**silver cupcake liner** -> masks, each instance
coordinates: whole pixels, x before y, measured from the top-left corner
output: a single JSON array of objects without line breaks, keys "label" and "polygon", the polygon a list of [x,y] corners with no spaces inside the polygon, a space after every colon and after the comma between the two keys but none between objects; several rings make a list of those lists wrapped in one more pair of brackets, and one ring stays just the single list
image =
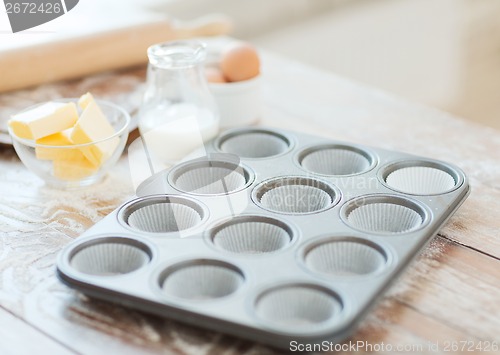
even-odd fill
[{"label": "silver cupcake liner", "polygon": [[266,158],[278,155],[284,153],[289,149],[290,143],[285,137],[271,131],[256,129],[244,132],[229,134],[221,139],[219,145],[219,149],[224,152],[236,155],[243,158]]},{"label": "silver cupcake liner", "polygon": [[321,287],[307,284],[289,284],[291,285],[280,286],[266,291],[259,296],[255,304],[255,310],[258,317],[263,320],[280,328],[303,332],[308,330],[308,328],[316,328],[330,321],[340,313],[342,305],[338,297],[328,290]]},{"label": "silver cupcake liner", "polygon": [[353,238],[333,238],[316,243],[308,249],[304,257],[305,264],[312,271],[331,276],[350,276],[363,275],[375,273],[384,268],[386,264],[387,257],[382,248],[375,244],[363,239]]},{"label": "silver cupcake liner", "polygon": [[273,252],[284,248],[289,245],[292,239],[292,233],[289,227],[277,220],[271,218],[258,216],[244,216],[242,217],[237,217],[217,227],[211,234],[211,240],[217,247],[233,253],[254,254]]},{"label": "silver cupcake liner", "polygon": [[341,176],[357,174],[362,173],[370,169],[374,160],[368,153],[353,147],[341,145],[326,145],[307,149],[299,155],[299,162],[303,168],[311,172],[324,175]]},{"label": "silver cupcake liner", "polygon": [[112,276],[126,274],[135,271],[149,263],[151,259],[151,255],[148,248],[137,241],[124,238],[105,238],[98,239],[87,245],[83,245],[74,252],[70,259],[70,266],[81,273],[98,276]]},{"label": "silver cupcake liner", "polygon": [[243,284],[244,280],[242,272],[232,265],[216,260],[211,260],[201,259],[182,263],[173,266],[160,275],[159,281],[161,290],[164,295],[189,300],[206,300],[215,299],[227,296],[233,293]]}]

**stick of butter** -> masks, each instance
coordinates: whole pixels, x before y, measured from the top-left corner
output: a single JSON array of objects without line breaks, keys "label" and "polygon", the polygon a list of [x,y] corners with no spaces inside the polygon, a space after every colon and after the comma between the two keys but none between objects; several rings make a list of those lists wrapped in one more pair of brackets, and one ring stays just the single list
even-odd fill
[{"label": "stick of butter", "polygon": [[78,101],[78,103],[79,107],[83,110],[86,108],[89,103],[94,101],[93,95],[89,92],[85,93],[87,94],[82,95]]},{"label": "stick of butter", "polygon": [[[72,129],[68,129],[61,132],[56,133],[40,139],[36,139],[36,144],[35,151],[37,159],[44,160],[73,160],[77,161],[81,160],[85,157],[79,148],[70,147],[74,144],[73,143],[70,138]],[[43,147],[42,145],[53,146],[51,147]],[[55,147],[62,147],[60,148],[53,148]]]},{"label": "stick of butter", "polygon": [[86,157],[82,155],[80,159],[64,160],[53,160],[53,172],[54,176],[60,179],[65,180],[78,180],[90,176],[95,173],[98,169],[98,167],[92,164]]},{"label": "stick of butter", "polygon": [[62,131],[72,127],[78,121],[78,112],[75,103],[66,103],[48,102],[33,109],[12,116],[8,123],[14,134],[20,138],[36,140]]},{"label": "stick of butter", "polygon": [[[81,144],[95,142],[105,139],[116,133],[106,117],[101,110],[90,94],[86,94],[82,98],[79,103],[84,109],[73,130],[70,136],[71,141],[75,144]],[[86,147],[80,148],[87,159],[93,164],[98,167],[113,154],[119,143],[119,138],[115,137],[102,142]]]}]

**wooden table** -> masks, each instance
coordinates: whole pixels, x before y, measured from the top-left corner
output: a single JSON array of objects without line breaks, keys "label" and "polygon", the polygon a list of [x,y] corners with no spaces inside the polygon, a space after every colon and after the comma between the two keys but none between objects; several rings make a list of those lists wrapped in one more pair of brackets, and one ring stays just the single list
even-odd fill
[{"label": "wooden table", "polygon": [[[477,345],[482,341],[500,341],[500,132],[470,123],[436,110],[420,106],[274,55],[263,54],[265,113],[262,123],[353,142],[399,150],[453,162],[463,169],[471,179],[472,195],[401,278],[394,285],[348,341],[423,347],[423,352],[428,352],[428,342],[439,342],[441,352],[450,342],[470,341]],[[173,353],[179,354],[271,354],[277,351],[257,344],[148,315],[108,303],[88,299],[61,284],[55,276],[54,263],[59,250],[133,194],[128,174],[126,156],[102,184],[84,190],[67,192],[49,189],[22,165],[11,148],[0,149],[0,354],[65,354],[70,353],[101,354]],[[49,85],[0,96],[0,116],[5,118],[9,114],[32,103],[62,96],[77,96],[89,90],[98,97],[115,101],[133,112],[140,101],[145,68],[137,68],[124,72],[99,75],[73,82]]]}]

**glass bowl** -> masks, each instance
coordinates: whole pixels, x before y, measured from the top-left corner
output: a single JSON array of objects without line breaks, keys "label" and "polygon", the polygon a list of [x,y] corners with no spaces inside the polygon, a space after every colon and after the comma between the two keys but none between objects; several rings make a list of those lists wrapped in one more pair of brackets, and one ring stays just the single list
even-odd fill
[{"label": "glass bowl", "polygon": [[[17,154],[26,167],[51,186],[59,188],[77,188],[91,185],[100,181],[119,159],[125,147],[129,132],[130,116],[124,109],[110,102],[99,100],[95,100],[115,131],[113,135],[101,140],[89,143],[64,146],[59,146],[38,144],[33,140],[18,137],[9,126],[9,133],[12,139],[13,145]],[[111,147],[103,158],[102,163],[96,166],[86,160],[84,153],[97,147]],[[73,102],[77,104],[78,98],[52,100],[56,102]],[[26,109],[30,110],[42,104],[37,104]],[[78,109],[80,115],[82,110]]]}]

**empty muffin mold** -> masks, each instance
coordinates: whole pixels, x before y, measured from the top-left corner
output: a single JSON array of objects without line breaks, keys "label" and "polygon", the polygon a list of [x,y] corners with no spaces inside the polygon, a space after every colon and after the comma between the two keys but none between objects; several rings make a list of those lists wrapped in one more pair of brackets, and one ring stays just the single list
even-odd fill
[{"label": "empty muffin mold", "polygon": [[136,191],[137,197],[119,207],[67,246],[58,258],[57,271],[60,279],[68,285],[92,296],[204,328],[289,350],[292,340],[304,344],[339,343],[352,333],[380,296],[445,223],[469,194],[468,180],[460,169],[450,164],[407,154],[268,128],[250,127],[224,132],[193,155],[203,158],[186,161],[151,176]]}]

